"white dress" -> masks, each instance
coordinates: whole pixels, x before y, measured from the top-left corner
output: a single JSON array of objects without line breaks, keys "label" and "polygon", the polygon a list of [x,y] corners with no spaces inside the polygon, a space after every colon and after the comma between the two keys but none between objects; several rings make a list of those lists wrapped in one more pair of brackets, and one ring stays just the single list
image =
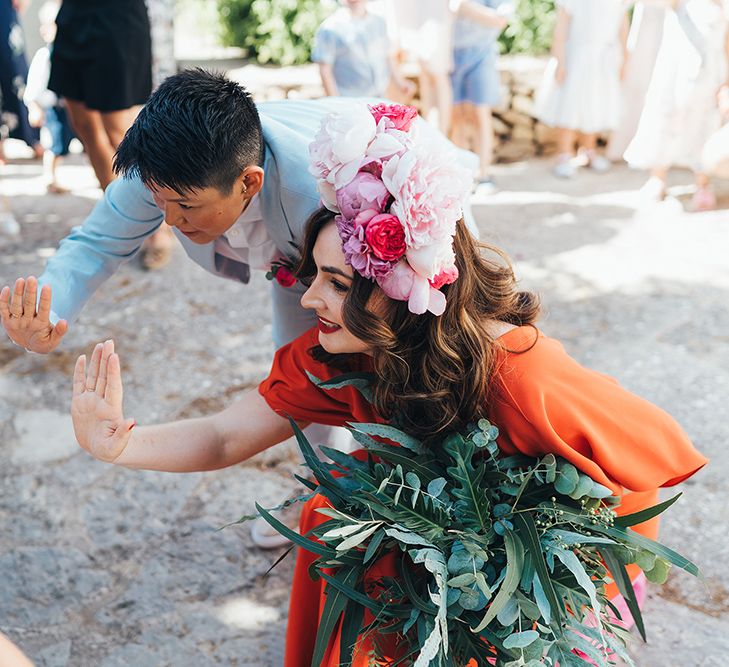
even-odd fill
[{"label": "white dress", "polygon": [[554,58],[550,60],[535,99],[535,112],[538,119],[550,126],[571,129],[589,133],[611,130],[618,125],[620,106],[620,68],[622,60],[622,47],[620,41],[620,29],[627,8],[622,0],[557,0],[557,4],[571,16],[565,48],[565,79],[561,85],[555,81],[557,62]]},{"label": "white dress", "polygon": [[663,37],[636,134],[625,152],[625,159],[633,167],[646,169],[676,165],[689,167],[701,172],[701,155],[705,142],[719,127],[721,122],[716,97],[717,90],[727,79],[727,60],[724,47],[728,24],[728,12],[719,0],[686,0],[675,10],[669,10],[666,14]]}]

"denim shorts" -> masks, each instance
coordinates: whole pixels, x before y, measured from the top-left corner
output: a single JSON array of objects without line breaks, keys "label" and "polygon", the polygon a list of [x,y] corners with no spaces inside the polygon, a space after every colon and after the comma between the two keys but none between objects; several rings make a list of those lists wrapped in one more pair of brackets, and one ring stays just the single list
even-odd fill
[{"label": "denim shorts", "polygon": [[451,76],[453,92],[453,100],[455,104],[468,102],[475,105],[492,107],[498,105],[501,99],[500,88],[500,80],[496,65],[498,57],[498,47],[494,44],[454,49],[454,66]]},{"label": "denim shorts", "polygon": [[45,109],[45,125],[51,137],[51,144],[50,149],[53,154],[57,156],[64,156],[68,154],[70,142],[75,136],[72,130],[67,114],[66,109],[59,105]]}]

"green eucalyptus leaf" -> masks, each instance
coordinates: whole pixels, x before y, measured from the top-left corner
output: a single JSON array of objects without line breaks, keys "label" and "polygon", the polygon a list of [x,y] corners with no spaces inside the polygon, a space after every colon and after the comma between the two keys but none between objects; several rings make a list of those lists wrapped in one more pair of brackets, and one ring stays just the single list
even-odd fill
[{"label": "green eucalyptus leaf", "polygon": [[504,640],[503,645],[507,648],[525,648],[535,641],[539,639],[539,632],[531,630],[511,634]]},{"label": "green eucalyptus leaf", "polygon": [[654,506],[635,513],[619,516],[615,518],[614,525],[617,527],[621,527],[625,528],[645,522],[662,513],[677,501],[682,494],[680,493],[671,498]]},{"label": "green eucalyptus leaf", "polygon": [[486,614],[478,625],[473,631],[477,633],[484,629],[496,616],[511,598],[519,583],[524,556],[523,546],[520,540],[516,539],[512,533],[509,531],[504,534],[504,540],[507,562],[505,575],[498,592],[489,606]]},{"label": "green eucalyptus leaf", "polygon": [[667,580],[671,565],[665,560],[661,558],[656,558],[653,568],[645,571],[646,578],[652,583],[661,585],[665,583]]},{"label": "green eucalyptus leaf", "polygon": [[305,371],[311,382],[319,387],[323,389],[338,389],[350,386],[358,390],[368,403],[373,403],[373,396],[371,387],[377,377],[372,373],[366,373],[360,372],[344,374],[327,380],[321,380],[317,378],[309,372]]},{"label": "green eucalyptus leaf", "polygon": [[575,489],[579,480],[579,474],[575,466],[563,460],[558,466],[554,487],[560,494],[567,495],[571,494]]},{"label": "green eucalyptus leaf", "polygon": [[353,430],[370,436],[384,438],[393,442],[417,454],[423,454],[423,445],[419,440],[392,426],[381,424],[359,423],[350,423],[349,427]]},{"label": "green eucalyptus leaf", "polygon": [[370,562],[373,559],[385,536],[385,530],[381,530],[376,532],[370,541],[366,548],[364,557],[363,561],[365,564]]},{"label": "green eucalyptus leaf", "polygon": [[636,555],[635,561],[636,565],[646,572],[651,570],[654,566],[656,562],[657,556],[652,552],[644,549],[640,549]]}]

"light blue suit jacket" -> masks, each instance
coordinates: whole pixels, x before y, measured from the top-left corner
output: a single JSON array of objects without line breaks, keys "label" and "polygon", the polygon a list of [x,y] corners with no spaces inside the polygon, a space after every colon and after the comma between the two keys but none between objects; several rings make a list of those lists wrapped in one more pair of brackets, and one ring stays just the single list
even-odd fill
[{"label": "light blue suit jacket", "polygon": [[[155,204],[149,191],[138,178],[121,178],[111,183],[86,220],[61,241],[58,251],[49,261],[39,280],[40,284],[50,284],[53,290],[52,305],[54,322],[60,319],[74,320],[97,288],[139,250],[144,239],[155,231],[163,221],[162,213]],[[265,143],[264,182],[259,196],[262,216],[270,237],[284,255],[295,256],[295,247],[302,241],[306,220],[320,205],[315,179],[308,171],[308,148],[319,128],[323,117],[330,112],[346,113],[357,105],[374,101],[352,98],[326,98],[319,100],[296,101],[290,100],[269,102],[258,105]],[[247,265],[227,261],[216,269],[214,243],[202,245],[196,244],[174,229],[189,257],[210,273],[241,282],[248,282],[249,272]],[[286,297],[287,309],[300,308],[295,299]],[[277,343],[286,342],[294,334],[286,333]]]}]

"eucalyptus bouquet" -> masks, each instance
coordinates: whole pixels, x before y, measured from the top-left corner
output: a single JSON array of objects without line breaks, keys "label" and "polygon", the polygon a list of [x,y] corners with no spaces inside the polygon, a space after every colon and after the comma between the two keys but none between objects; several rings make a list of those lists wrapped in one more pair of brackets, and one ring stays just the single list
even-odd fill
[{"label": "eucalyptus bouquet", "polygon": [[[349,665],[359,636],[366,633],[376,638],[395,633],[402,654],[394,665],[461,667],[473,660],[476,665],[584,667],[587,659],[601,667],[614,664],[618,658],[633,666],[626,649],[627,632],[618,620],[621,615],[606,596],[606,585],[614,579],[644,640],[644,625],[626,565],[635,562],[653,583],[664,583],[671,564],[698,576],[697,566],[672,550],[629,529],[661,513],[679,497],[630,515],[616,516],[617,500],[608,489],[552,454],[536,459],[520,455],[504,457],[497,446],[498,428],[483,419],[463,433],[448,435],[439,446],[427,446],[393,426],[380,424],[350,424],[352,434],[367,452],[365,459],[322,447],[332,463],[321,462],[293,420],[296,437],[315,482],[298,477],[311,491],[326,496],[330,507],[316,509],[329,518],[308,535],[299,535],[258,505],[259,514],[294,543],[318,556],[311,573],[326,581],[327,593],[311,667],[318,667],[341,617],[341,665]],[[384,555],[396,559],[397,576],[383,578],[375,589],[365,584],[368,570]],[[366,395],[366,384],[360,376],[344,376],[318,384],[326,389],[352,383]],[[372,664],[380,658],[376,640]]]}]

